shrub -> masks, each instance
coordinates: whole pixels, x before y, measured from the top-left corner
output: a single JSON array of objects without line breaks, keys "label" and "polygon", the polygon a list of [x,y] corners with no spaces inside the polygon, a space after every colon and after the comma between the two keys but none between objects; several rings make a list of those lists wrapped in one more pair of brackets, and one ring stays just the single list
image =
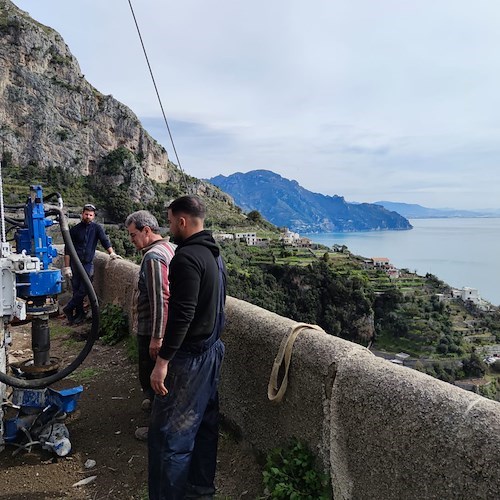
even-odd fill
[{"label": "shrub", "polygon": [[118,175],[123,173],[124,163],[132,158],[132,153],[123,146],[112,151],[103,159],[100,174],[103,175]]},{"label": "shrub", "polygon": [[331,498],[328,477],[315,469],[315,458],[304,444],[295,439],[285,448],[278,448],[270,452],[267,457],[266,464],[263,474],[263,479],[266,490],[266,498],[283,499],[326,500]]},{"label": "shrub", "polygon": [[104,344],[113,345],[117,344],[121,340],[128,336],[128,317],[120,306],[113,304],[107,304],[102,308],[100,318],[100,329],[99,331],[101,340]]},{"label": "shrub", "polygon": [[467,377],[483,377],[487,369],[486,365],[479,355],[475,352],[472,352],[469,357],[463,360],[463,369]]},{"label": "shrub", "polygon": [[68,139],[70,135],[69,131],[65,129],[61,129],[57,131],[56,134],[62,142]]}]

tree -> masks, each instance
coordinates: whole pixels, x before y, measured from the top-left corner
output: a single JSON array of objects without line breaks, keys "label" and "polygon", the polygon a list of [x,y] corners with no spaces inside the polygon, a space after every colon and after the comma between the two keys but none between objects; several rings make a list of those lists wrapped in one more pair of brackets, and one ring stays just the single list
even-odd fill
[{"label": "tree", "polygon": [[254,211],[250,211],[247,215],[247,218],[251,221],[255,223],[258,223],[262,221],[263,220],[261,214],[256,210],[252,210]]},{"label": "tree", "polygon": [[463,369],[466,376],[471,377],[483,377],[487,370],[487,366],[481,358],[476,352],[472,352],[470,357],[463,360]]}]

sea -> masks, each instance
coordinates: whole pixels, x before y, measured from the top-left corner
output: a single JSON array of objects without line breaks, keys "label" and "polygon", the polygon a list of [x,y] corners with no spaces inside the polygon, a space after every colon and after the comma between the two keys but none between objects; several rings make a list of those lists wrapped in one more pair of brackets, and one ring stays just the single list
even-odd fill
[{"label": "sea", "polygon": [[413,230],[401,231],[382,231],[339,233],[301,234],[315,242],[331,247],[335,244],[346,245],[352,253],[365,257],[387,257],[396,268],[406,268],[423,276],[427,273],[431,273],[455,288],[469,287],[478,289],[481,297],[495,305],[500,306],[500,218],[441,218],[439,219],[410,219]]}]

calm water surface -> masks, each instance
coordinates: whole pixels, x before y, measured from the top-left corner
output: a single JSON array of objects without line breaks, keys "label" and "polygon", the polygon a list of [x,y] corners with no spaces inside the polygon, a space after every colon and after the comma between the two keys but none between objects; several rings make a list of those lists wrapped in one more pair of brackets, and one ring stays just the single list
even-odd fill
[{"label": "calm water surface", "polygon": [[409,231],[385,231],[354,233],[303,234],[313,241],[329,246],[336,244],[345,245],[355,254],[367,257],[387,257],[397,268],[406,268],[424,276],[428,271],[452,286],[460,288],[464,286],[479,288],[480,296],[496,305],[500,305],[500,218],[476,218],[464,219],[454,218],[452,219],[415,219],[410,221],[415,228]]}]

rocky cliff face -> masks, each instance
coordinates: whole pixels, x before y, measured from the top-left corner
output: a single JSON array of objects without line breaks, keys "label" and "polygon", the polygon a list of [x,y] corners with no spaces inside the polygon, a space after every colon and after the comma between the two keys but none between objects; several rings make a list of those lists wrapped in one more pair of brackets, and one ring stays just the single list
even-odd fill
[{"label": "rocky cliff face", "polygon": [[59,34],[51,28],[39,24],[8,0],[0,0],[0,146],[4,155],[8,154],[13,163],[22,166],[30,164],[45,168],[51,165],[63,167],[76,174],[93,175],[99,167],[100,160],[110,152],[122,146],[134,153],[137,160],[135,176],[137,182],[131,194],[138,196],[146,190],[140,188],[145,178],[163,183],[172,182],[180,184],[182,172],[169,162],[166,150],[153,139],[142,127],[136,115],[127,107],[110,96],[103,95],[85,80],[78,63]]}]

